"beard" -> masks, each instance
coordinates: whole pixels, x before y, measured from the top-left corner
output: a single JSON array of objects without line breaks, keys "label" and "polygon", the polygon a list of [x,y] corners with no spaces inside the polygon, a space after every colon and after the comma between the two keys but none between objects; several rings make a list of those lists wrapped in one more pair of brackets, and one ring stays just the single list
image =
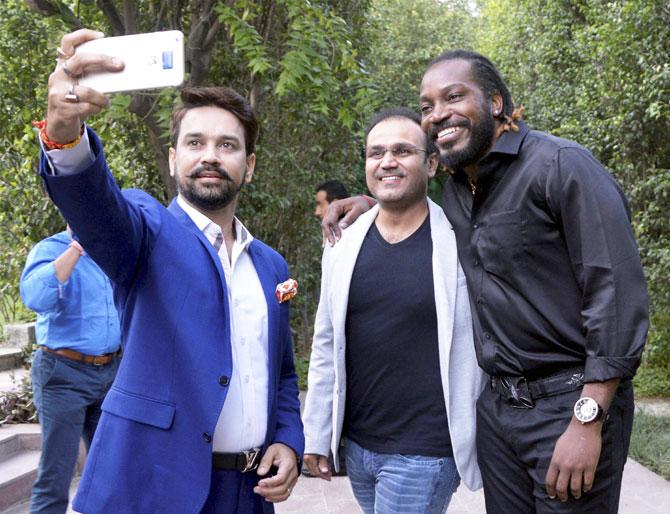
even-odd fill
[{"label": "beard", "polygon": [[[487,154],[493,140],[495,133],[495,123],[493,117],[484,106],[481,112],[480,121],[475,123],[470,122],[468,127],[470,130],[470,137],[465,147],[459,150],[444,149],[440,147],[439,158],[440,163],[447,168],[453,170],[457,170],[477,163]],[[440,126],[439,130],[443,130],[444,126]]]},{"label": "beard", "polygon": [[[237,198],[244,184],[244,178],[237,187],[230,175],[224,168],[206,164],[197,167],[187,175],[177,180],[177,190],[187,201],[196,207],[206,211],[215,211],[224,208]],[[210,175],[213,172],[219,175],[223,180],[217,183],[207,184],[198,183],[196,178],[206,170]],[[180,177],[179,170],[175,170],[177,177]]]}]

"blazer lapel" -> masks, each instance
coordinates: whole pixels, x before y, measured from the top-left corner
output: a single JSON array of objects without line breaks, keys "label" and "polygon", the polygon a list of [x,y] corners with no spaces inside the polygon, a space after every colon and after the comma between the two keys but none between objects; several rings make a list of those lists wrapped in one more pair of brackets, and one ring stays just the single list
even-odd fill
[{"label": "blazer lapel", "polygon": [[428,199],[430,217],[433,252],[432,262],[436,309],[438,324],[438,333],[440,364],[444,384],[448,368],[453,332],[455,307],[458,284],[458,265],[455,236],[453,229],[442,209],[433,202]]},{"label": "blazer lapel", "polygon": [[225,276],[220,259],[213,246],[202,232],[198,228],[193,221],[183,209],[182,209],[174,198],[169,205],[168,210],[181,224],[195,235],[209,254],[213,263],[217,270],[223,290],[224,300],[227,299],[227,294]]},{"label": "blazer lapel", "polygon": [[334,330],[340,332],[343,342],[351,279],[358,255],[366,235],[377,216],[379,208],[377,205],[364,214],[352,225],[344,231],[341,240],[333,247],[329,249],[329,283],[331,314],[331,318]]},{"label": "blazer lapel", "polygon": [[267,257],[262,250],[256,239],[254,239],[249,246],[249,253],[262,286],[267,306],[268,318],[268,356],[269,390],[268,405],[269,413],[274,397],[274,385],[277,379],[277,371],[279,367],[277,359],[281,359],[280,352],[281,345],[278,338],[281,333],[280,326],[280,305],[275,295],[276,286],[280,281],[273,264]]}]

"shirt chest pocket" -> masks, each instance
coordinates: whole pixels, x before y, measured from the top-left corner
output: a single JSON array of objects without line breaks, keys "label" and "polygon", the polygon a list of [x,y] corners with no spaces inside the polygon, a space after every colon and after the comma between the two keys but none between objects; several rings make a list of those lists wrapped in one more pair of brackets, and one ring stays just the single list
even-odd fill
[{"label": "shirt chest pocket", "polygon": [[509,274],[515,269],[523,268],[523,259],[524,247],[523,226],[519,212],[514,210],[500,212],[488,215],[476,230],[475,235],[475,246],[477,259],[487,272],[509,279]]}]

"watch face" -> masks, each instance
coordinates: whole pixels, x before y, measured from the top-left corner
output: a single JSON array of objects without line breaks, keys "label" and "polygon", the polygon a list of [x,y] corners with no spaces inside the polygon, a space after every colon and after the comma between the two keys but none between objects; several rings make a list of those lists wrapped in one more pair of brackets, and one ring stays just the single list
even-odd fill
[{"label": "watch face", "polygon": [[599,408],[598,403],[591,398],[585,397],[579,399],[576,403],[574,408],[574,412],[575,416],[580,422],[585,423],[592,421],[597,417]]}]

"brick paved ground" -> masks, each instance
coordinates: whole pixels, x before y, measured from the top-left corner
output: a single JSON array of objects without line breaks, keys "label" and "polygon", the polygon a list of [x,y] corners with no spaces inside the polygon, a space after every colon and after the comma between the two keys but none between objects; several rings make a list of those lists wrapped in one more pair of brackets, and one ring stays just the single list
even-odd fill
[{"label": "brick paved ground", "polygon": [[[355,501],[347,477],[335,477],[330,483],[319,479],[301,477],[288,501],[276,506],[276,514],[360,514],[361,512]],[[629,458],[625,468],[619,514],[667,514],[670,510],[670,483]],[[461,486],[453,498],[447,514],[485,514],[483,495],[481,490],[474,493]]]}]

